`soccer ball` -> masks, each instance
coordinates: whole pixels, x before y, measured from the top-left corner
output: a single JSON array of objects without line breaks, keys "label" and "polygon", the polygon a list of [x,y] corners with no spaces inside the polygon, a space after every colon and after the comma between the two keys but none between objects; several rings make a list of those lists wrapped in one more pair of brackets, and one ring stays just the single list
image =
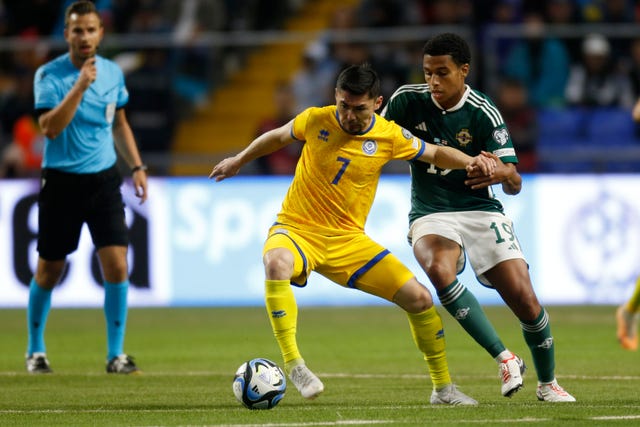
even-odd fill
[{"label": "soccer ball", "polygon": [[233,382],[233,392],[239,402],[249,409],[270,409],[276,406],[285,395],[286,387],[286,378],[284,373],[278,365],[268,359],[262,358],[255,358],[244,363],[237,369]]}]

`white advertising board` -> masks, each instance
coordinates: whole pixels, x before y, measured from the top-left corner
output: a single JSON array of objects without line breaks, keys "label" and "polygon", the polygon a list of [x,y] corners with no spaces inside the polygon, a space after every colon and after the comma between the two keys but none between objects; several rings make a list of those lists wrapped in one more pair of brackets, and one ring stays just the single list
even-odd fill
[{"label": "white advertising board", "polygon": [[[218,183],[204,178],[151,178],[149,201],[140,206],[127,182],[123,187],[131,236],[129,259],[131,281],[130,306],[245,305],[263,305],[262,244],[290,182],[288,177],[239,177]],[[627,298],[640,271],[640,178],[630,175],[592,176],[526,176],[521,194],[509,197],[495,189],[515,227],[529,264],[533,283],[543,304],[618,303]],[[0,180],[0,307],[25,307],[28,295],[28,284],[37,261],[37,180]],[[367,226],[367,233],[402,259],[431,290],[426,276],[419,268],[406,241],[409,187],[408,176],[383,176]],[[85,226],[78,249],[68,259],[68,271],[52,296],[54,306],[98,307],[102,305],[103,295],[99,270],[89,233]],[[295,290],[300,305],[357,305],[386,303],[381,300],[352,289],[344,289],[314,273],[305,288]],[[495,291],[481,287],[468,265],[460,279],[473,290],[483,304],[502,303]]]}]

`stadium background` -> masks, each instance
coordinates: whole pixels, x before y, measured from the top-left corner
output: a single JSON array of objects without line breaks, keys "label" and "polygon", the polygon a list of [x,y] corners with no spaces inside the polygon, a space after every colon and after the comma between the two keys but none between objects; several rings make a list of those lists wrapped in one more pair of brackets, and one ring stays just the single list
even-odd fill
[{"label": "stadium background", "polygon": [[[400,83],[421,82],[421,46],[430,35],[445,31],[459,32],[471,42],[474,58],[470,83],[499,100],[503,81],[511,81],[506,60],[519,41],[534,46],[538,40],[551,38],[564,42],[571,66],[580,66],[583,41],[594,32],[607,38],[611,50],[609,76],[628,79],[634,99],[640,97],[640,86],[632,80],[640,66],[631,49],[640,32],[636,1],[481,1],[445,0],[400,2],[388,0],[205,1],[97,1],[108,30],[101,53],[119,62],[126,72],[131,99],[127,112],[152,176],[149,204],[139,207],[128,193],[128,220],[133,232],[131,305],[262,305],[261,243],[291,176],[264,176],[256,165],[247,166],[243,177],[217,185],[204,179],[215,162],[248,144],[264,120],[277,114],[273,94],[282,83],[333,81],[335,70],[348,61],[368,60],[381,72],[386,99]],[[525,84],[529,100],[506,118],[523,159],[524,190],[517,198],[501,196],[523,244],[541,300],[547,304],[617,304],[626,298],[640,269],[640,208],[637,173],[640,169],[640,141],[630,115],[631,104],[621,99],[607,105],[572,104],[561,96],[542,104],[531,96],[535,86]],[[65,49],[59,19],[66,1],[1,2],[0,17],[0,148],[3,152],[0,186],[0,306],[26,306],[28,279],[35,264],[35,203],[38,149],[43,141],[31,121],[33,72],[41,63]],[[392,164],[385,175],[370,219],[369,232],[419,272],[405,240],[408,187],[405,164]],[[101,306],[102,296],[89,238],[85,233],[79,250],[70,260],[70,268],[54,299],[54,306]],[[299,295],[302,304],[377,304],[377,300],[326,284],[316,276]],[[544,21],[544,32],[532,35],[529,17],[537,14]],[[487,305],[499,302],[490,290],[478,294]],[[467,267],[463,276],[466,283],[476,282]],[[297,98],[298,111],[305,103]],[[330,96],[315,103],[331,102]]]}]

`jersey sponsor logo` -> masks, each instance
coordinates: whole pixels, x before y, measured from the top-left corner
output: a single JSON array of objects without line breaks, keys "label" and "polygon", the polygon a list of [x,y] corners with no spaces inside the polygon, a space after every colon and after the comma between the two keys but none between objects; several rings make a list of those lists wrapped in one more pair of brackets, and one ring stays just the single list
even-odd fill
[{"label": "jersey sponsor logo", "polygon": [[106,120],[108,123],[112,123],[115,115],[116,108],[116,104],[114,103],[110,103],[106,105],[105,116]]},{"label": "jersey sponsor logo", "polygon": [[456,139],[460,145],[460,146],[464,148],[465,147],[470,143],[472,142],[473,138],[468,129],[464,128],[463,127],[456,135]]},{"label": "jersey sponsor logo", "polygon": [[427,131],[427,127],[425,123],[426,122],[422,122],[415,126],[415,129],[426,132]]},{"label": "jersey sponsor logo", "polygon": [[362,146],[362,150],[365,154],[370,155],[372,155],[376,153],[377,149],[377,142],[374,140],[368,139],[363,142]]},{"label": "jersey sponsor logo", "polygon": [[326,129],[321,129],[319,132],[318,136],[317,138],[322,141],[325,142],[327,142],[328,141],[329,133]]},{"label": "jersey sponsor logo", "polygon": [[500,128],[502,129],[498,129],[493,132],[493,137],[496,142],[501,145],[505,145],[509,140],[509,134],[506,128]]},{"label": "jersey sponsor logo", "polygon": [[409,139],[413,138],[413,136],[411,132],[404,128],[402,128],[402,135],[406,138],[404,139]]}]

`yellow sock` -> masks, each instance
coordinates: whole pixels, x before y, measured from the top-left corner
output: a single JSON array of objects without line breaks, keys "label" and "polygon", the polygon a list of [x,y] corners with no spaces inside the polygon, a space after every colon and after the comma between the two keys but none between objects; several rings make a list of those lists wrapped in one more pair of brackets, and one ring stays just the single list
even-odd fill
[{"label": "yellow sock", "polygon": [[289,280],[265,280],[265,297],[266,307],[274,334],[281,351],[285,364],[285,371],[288,364],[297,359],[301,359],[296,340],[297,318],[298,310],[294,295]]},{"label": "yellow sock", "polygon": [[450,373],[448,367],[448,362],[446,357],[444,333],[442,321],[434,306],[421,313],[407,313],[413,337],[417,346],[423,353],[428,366],[432,382],[435,389],[439,389],[451,383]]},{"label": "yellow sock", "polygon": [[636,285],[633,293],[631,297],[626,304],[626,309],[631,313],[638,313],[640,306],[640,275],[636,281]]}]

